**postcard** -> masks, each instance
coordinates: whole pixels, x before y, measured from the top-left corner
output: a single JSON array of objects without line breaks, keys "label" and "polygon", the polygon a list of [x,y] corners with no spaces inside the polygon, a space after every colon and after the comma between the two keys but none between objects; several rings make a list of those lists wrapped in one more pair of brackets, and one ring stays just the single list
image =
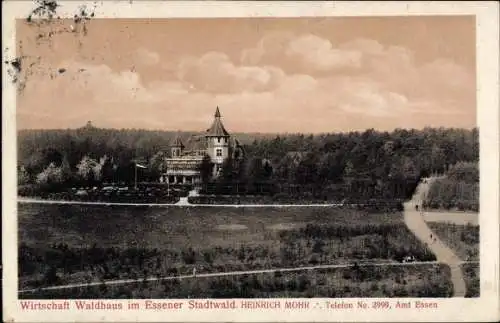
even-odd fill
[{"label": "postcard", "polygon": [[376,2],[74,1],[39,0],[3,2],[2,263],[3,319],[7,322],[384,322],[499,321],[499,186],[498,6],[497,2]]}]

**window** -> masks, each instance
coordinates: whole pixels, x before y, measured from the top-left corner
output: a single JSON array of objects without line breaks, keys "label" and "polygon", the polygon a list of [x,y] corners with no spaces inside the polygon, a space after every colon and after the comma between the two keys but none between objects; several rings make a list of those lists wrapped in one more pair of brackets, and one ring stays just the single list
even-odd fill
[{"label": "window", "polygon": [[216,155],[217,157],[221,157],[222,155],[222,149],[216,149]]},{"label": "window", "polygon": [[222,138],[218,137],[217,139],[219,144],[220,143],[220,139]]}]

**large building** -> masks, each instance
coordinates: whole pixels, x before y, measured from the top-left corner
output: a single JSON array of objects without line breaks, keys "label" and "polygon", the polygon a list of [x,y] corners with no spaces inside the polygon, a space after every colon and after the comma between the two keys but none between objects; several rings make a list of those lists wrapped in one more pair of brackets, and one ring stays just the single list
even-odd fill
[{"label": "large building", "polygon": [[184,144],[179,136],[176,137],[170,148],[170,157],[165,159],[165,170],[159,181],[171,184],[196,184],[201,183],[200,166],[206,155],[210,158],[212,169],[212,176],[217,177],[221,171],[224,161],[231,155],[234,160],[238,160],[244,157],[244,152],[242,147],[237,140],[230,135],[223,125],[219,108],[217,107],[211,127],[206,131],[204,135],[193,136]]}]

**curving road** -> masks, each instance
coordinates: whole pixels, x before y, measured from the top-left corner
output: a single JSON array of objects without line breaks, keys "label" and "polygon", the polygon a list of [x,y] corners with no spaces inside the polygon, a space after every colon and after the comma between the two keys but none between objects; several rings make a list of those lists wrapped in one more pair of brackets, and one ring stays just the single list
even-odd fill
[{"label": "curving road", "polygon": [[[420,210],[422,206],[422,203],[429,189],[430,185],[437,177],[423,180],[418,186],[411,200],[404,205],[404,220],[406,225],[416,236],[420,240],[428,246],[430,250],[434,253],[438,261],[446,264],[450,267],[451,273],[451,278],[454,288],[454,297],[464,297],[466,293],[466,286],[460,266],[463,262],[447,245],[442,242],[439,238],[426,224],[423,213]],[[416,205],[419,205],[419,211],[416,210]]]},{"label": "curving road", "polygon": [[438,261],[422,261],[420,262],[410,262],[406,263],[394,262],[368,263],[324,265],[287,268],[264,269],[258,270],[242,271],[207,273],[202,273],[194,275],[167,276],[163,277],[148,277],[136,279],[124,279],[73,284],[54,286],[32,289],[20,290],[19,293],[27,293],[48,290],[61,290],[66,289],[88,287],[106,285],[114,285],[136,283],[140,283],[146,281],[157,281],[195,278],[231,276],[232,276],[267,273],[286,272],[304,271],[321,269],[344,268],[357,266],[361,267],[372,266],[376,267],[385,266],[414,266],[434,264],[438,264]]}]

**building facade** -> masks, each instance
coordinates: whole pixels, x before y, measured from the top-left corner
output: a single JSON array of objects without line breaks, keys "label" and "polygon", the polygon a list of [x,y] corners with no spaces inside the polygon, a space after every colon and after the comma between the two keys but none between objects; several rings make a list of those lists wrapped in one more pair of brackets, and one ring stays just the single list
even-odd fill
[{"label": "building facade", "polygon": [[224,162],[230,155],[235,161],[244,158],[244,152],[242,147],[238,141],[230,135],[223,125],[219,108],[217,107],[211,127],[203,135],[191,136],[185,146],[179,135],[176,137],[170,148],[170,157],[165,159],[165,170],[159,181],[170,184],[197,184],[201,183],[200,165],[205,157],[208,155],[212,169],[212,177],[217,177],[220,173]]}]

